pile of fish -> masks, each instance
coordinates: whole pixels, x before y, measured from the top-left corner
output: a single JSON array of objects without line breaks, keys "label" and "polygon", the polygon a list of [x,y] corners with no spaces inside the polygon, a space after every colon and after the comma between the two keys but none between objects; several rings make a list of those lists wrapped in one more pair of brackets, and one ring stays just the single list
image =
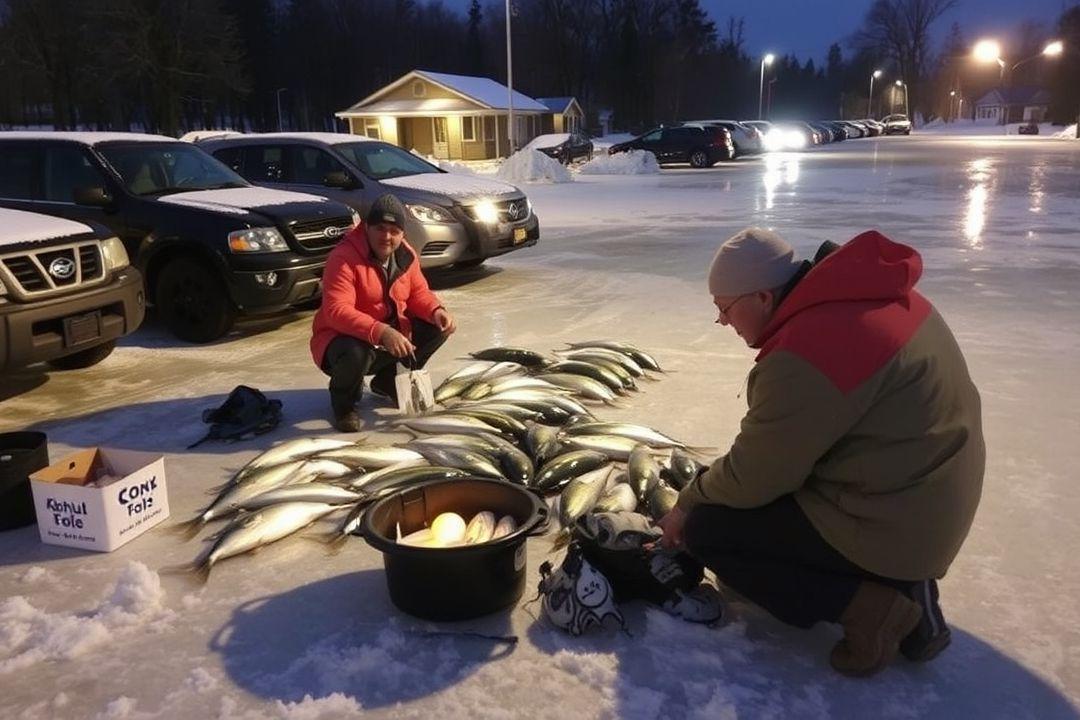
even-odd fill
[{"label": "pile of fish", "polygon": [[[214,564],[285,538],[332,514],[337,516],[333,529],[317,537],[335,552],[359,526],[364,511],[372,502],[399,489],[429,480],[479,476],[518,484],[544,496],[557,495],[558,517],[565,528],[590,511],[643,511],[657,520],[673,507],[679,491],[702,467],[693,456],[710,450],[690,447],[648,426],[599,420],[592,411],[605,404],[615,405],[661,369],[651,355],[626,343],[599,341],[572,344],[551,356],[520,348],[494,347],[470,354],[476,360],[447,378],[435,391],[442,408],[423,415],[396,419],[389,425],[414,435],[412,440],[395,445],[368,445],[366,437],[354,442],[325,438],[304,438],[285,442],[262,454],[235,473],[204,511],[174,529],[190,539],[212,521],[227,521],[192,563],[166,570],[192,573],[205,582]],[[425,545],[427,538],[415,536],[411,540]],[[482,520],[476,532],[486,529]]]}]

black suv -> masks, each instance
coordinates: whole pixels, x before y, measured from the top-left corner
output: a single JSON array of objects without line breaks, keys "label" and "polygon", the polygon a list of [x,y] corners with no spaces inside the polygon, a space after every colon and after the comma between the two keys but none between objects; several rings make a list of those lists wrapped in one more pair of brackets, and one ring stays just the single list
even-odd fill
[{"label": "black suv", "polygon": [[0,207],[33,211],[106,226],[118,236],[145,279],[147,295],[165,324],[179,338],[193,342],[209,342],[227,333],[238,314],[278,311],[316,298],[321,294],[321,276],[329,250],[360,219],[349,207],[314,196],[254,187],[197,146],[165,137],[127,133],[17,132],[0,132]]},{"label": "black suv", "polygon": [[406,235],[425,268],[453,265],[464,268],[479,266],[488,258],[537,244],[540,224],[526,196],[515,186],[493,179],[447,172],[394,145],[355,134],[300,132],[220,136],[198,141],[198,145],[256,185],[316,194],[347,204],[365,217],[370,204],[382,194],[392,193],[401,199],[410,213],[406,218]]},{"label": "black suv", "polygon": [[659,127],[629,141],[612,145],[609,150],[610,154],[637,149],[653,152],[659,164],[687,163],[696,168],[710,167],[720,160],[732,160],[735,156],[735,148],[729,131],[722,126],[709,124],[687,124]]}]

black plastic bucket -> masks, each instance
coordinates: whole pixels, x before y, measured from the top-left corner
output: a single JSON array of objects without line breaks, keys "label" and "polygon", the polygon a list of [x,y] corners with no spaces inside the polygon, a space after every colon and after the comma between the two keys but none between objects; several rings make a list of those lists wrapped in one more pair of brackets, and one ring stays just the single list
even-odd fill
[{"label": "black plastic bucket", "polygon": [[[369,544],[383,552],[385,572],[391,601],[402,611],[425,619],[445,621],[475,618],[515,605],[524,591],[526,539],[547,523],[548,508],[537,496],[521,487],[502,481],[477,478],[451,480],[434,480],[405,489],[379,500],[367,510],[361,524],[361,533]],[[511,514],[519,528],[509,535],[485,544],[444,548],[426,548],[399,544],[395,541],[398,522],[403,535],[422,529],[442,512],[455,512],[467,520],[484,509],[493,512],[496,518]]]},{"label": "black plastic bucket", "polygon": [[23,527],[36,522],[36,517],[29,475],[48,466],[47,436],[40,432],[13,432],[0,434],[0,531]]}]

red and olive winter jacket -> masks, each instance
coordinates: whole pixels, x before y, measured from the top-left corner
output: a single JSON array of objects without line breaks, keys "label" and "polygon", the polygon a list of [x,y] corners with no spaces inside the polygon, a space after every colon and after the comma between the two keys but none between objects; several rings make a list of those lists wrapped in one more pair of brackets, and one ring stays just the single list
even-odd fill
[{"label": "red and olive winter jacket", "polygon": [[[313,320],[313,333],[310,343],[311,355],[320,368],[328,344],[338,335],[353,336],[376,346],[391,312],[387,299],[385,273],[372,253],[366,235],[365,227],[362,222],[349,232],[330,253],[323,275],[323,293],[321,305]],[[410,317],[432,322],[434,311],[442,306],[436,295],[430,290],[415,252],[404,240],[393,256],[400,271],[391,283],[388,295],[393,302],[397,329],[407,337],[411,337]]]},{"label": "red and olive winter jacket", "polygon": [[752,509],[791,493],[823,538],[859,567],[889,578],[917,580],[943,576],[970,529],[981,493],[985,461],[980,399],[958,345],[942,317],[914,287],[923,267],[917,251],[873,231],[861,234],[816,264],[781,302],[759,341],[760,351],[749,377],[747,397],[749,408],[730,450],[680,493],[679,506],[687,511],[700,502]]}]

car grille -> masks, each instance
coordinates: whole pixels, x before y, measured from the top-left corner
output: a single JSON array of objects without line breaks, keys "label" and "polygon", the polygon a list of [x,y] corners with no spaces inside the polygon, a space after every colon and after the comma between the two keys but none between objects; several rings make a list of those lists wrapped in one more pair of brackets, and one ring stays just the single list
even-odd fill
[{"label": "car grille", "polygon": [[325,249],[334,247],[338,242],[353,226],[352,217],[344,216],[331,218],[321,218],[317,220],[293,222],[289,226],[289,230],[300,245],[306,249],[315,250]]},{"label": "car grille", "polygon": [[62,293],[76,287],[95,284],[104,280],[104,269],[99,245],[95,242],[90,242],[11,253],[0,256],[0,275],[6,284],[10,285],[17,295],[28,297],[39,297]]},{"label": "car grille", "polygon": [[[531,215],[531,211],[527,199],[523,197],[517,199],[502,201],[494,203],[498,214],[498,220],[502,223],[518,223],[523,222],[529,219]],[[467,206],[466,210],[472,220],[477,220],[474,206]]]},{"label": "car grille", "polygon": [[436,256],[442,254],[453,243],[438,241],[436,242],[429,242],[424,245],[421,251],[421,256]]}]

